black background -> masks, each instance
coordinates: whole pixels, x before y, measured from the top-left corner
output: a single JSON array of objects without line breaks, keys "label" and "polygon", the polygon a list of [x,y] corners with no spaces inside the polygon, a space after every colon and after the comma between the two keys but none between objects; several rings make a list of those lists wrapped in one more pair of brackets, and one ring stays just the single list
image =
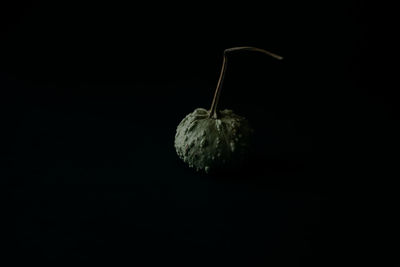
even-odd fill
[{"label": "black background", "polygon": [[[2,213],[4,250],[2,259],[16,263],[75,262],[163,266],[168,264],[190,266],[329,266],[388,261],[390,267],[399,262],[391,256],[399,248],[391,242],[396,240],[396,213],[395,164],[398,158],[398,127],[396,83],[392,77],[396,69],[387,67],[393,60],[394,21],[391,7],[371,5],[361,1],[310,3],[281,1],[234,3],[136,3],[85,1],[16,1],[0,5],[1,37],[0,51],[1,157],[1,183],[5,189]],[[198,107],[209,108],[221,65],[223,49],[244,44],[264,48],[285,57],[281,62],[256,53],[244,52],[231,54],[220,105],[248,118],[256,130],[256,148],[248,163],[239,171],[226,175],[206,175],[192,171],[177,157],[173,145],[176,126],[184,116]]]}]

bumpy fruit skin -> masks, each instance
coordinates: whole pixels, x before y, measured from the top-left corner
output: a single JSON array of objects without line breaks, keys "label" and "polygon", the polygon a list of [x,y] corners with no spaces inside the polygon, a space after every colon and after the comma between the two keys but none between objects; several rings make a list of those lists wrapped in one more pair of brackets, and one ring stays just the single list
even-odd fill
[{"label": "bumpy fruit skin", "polygon": [[233,165],[242,160],[248,152],[253,131],[249,125],[248,121],[243,117],[234,114],[232,110],[225,110],[218,112],[218,119],[209,118],[209,113],[206,109],[198,108],[186,116],[180,123],[177,128],[175,138],[175,146],[177,153],[182,160],[190,166],[198,170],[203,170],[208,173],[210,171]]}]

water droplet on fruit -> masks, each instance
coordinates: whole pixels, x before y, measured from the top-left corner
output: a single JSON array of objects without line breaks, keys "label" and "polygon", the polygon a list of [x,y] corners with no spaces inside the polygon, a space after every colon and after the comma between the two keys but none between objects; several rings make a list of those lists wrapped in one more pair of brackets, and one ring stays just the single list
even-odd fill
[{"label": "water droplet on fruit", "polygon": [[221,130],[222,126],[221,128],[222,123],[221,120],[217,119],[216,122],[216,127],[218,131],[222,131]]},{"label": "water droplet on fruit", "polygon": [[232,152],[236,151],[235,150],[235,143],[234,142],[230,142],[230,147]]}]

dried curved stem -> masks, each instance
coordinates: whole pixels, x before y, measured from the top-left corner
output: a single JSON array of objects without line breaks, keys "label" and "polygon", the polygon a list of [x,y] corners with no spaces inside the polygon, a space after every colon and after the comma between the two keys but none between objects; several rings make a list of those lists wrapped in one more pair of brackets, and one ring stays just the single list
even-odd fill
[{"label": "dried curved stem", "polygon": [[209,117],[212,118],[216,119],[217,118],[217,114],[216,110],[220,95],[221,89],[223,82],[226,70],[227,62],[227,53],[230,52],[242,50],[245,50],[259,52],[266,54],[276,59],[281,60],[284,58],[280,56],[260,48],[252,47],[248,46],[244,46],[242,47],[237,47],[229,48],[224,50],[222,67],[216,89],[214,95],[209,113]]}]

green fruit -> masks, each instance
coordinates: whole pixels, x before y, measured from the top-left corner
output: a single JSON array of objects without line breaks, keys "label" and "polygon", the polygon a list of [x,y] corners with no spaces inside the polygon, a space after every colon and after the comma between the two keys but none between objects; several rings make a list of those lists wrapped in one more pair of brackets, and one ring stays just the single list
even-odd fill
[{"label": "green fruit", "polygon": [[248,151],[250,143],[252,131],[246,119],[233,113],[232,110],[224,110],[219,113],[218,119],[210,118],[208,111],[199,107],[194,112],[187,115],[180,123],[177,128],[175,139],[175,148],[180,158],[191,167],[197,170],[203,170],[208,173],[211,170],[220,169],[221,167],[228,166],[240,161],[244,158]]},{"label": "green fruit", "polygon": [[232,166],[244,159],[249,150],[253,131],[245,118],[234,114],[232,110],[227,109],[217,112],[217,107],[227,64],[226,53],[239,50],[245,50],[261,52],[278,59],[282,59],[282,57],[262,49],[251,47],[233,47],[225,50],[223,60],[222,68],[210,110],[199,108],[195,109],[193,113],[188,114],[180,123],[177,128],[175,138],[175,148],[179,157],[186,163],[197,170],[203,170],[207,173],[212,170],[216,170],[225,167]]}]

